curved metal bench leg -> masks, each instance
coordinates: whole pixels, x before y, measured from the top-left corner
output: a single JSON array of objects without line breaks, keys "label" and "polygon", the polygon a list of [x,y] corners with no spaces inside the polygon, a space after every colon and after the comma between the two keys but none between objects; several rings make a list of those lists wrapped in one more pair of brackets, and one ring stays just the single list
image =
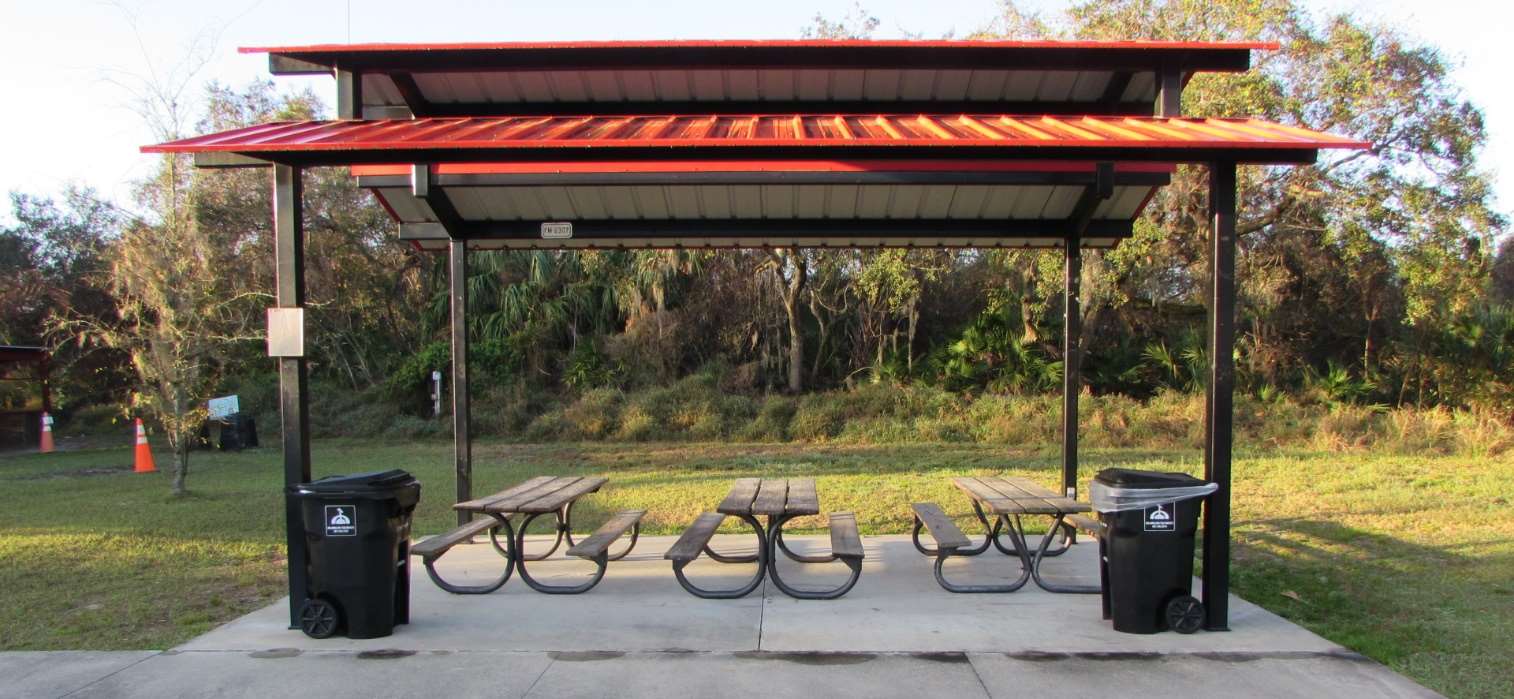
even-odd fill
[{"label": "curved metal bench leg", "polygon": [[[1034,554],[1030,566],[1031,574],[1037,585],[1049,592],[1076,594],[1099,594],[1103,591],[1100,585],[1070,585],[1055,583],[1049,583],[1042,578],[1039,568],[1052,537],[1049,532],[1042,540],[1040,545]],[[1053,531],[1063,526],[1064,515],[1055,515],[1053,526]],[[1022,533],[1019,539],[1023,543],[1024,538]]]},{"label": "curved metal bench leg", "polygon": [[793,553],[787,546],[783,538],[783,533],[781,529],[776,532],[776,543],[779,550],[787,557],[791,560],[802,563],[827,563],[837,559],[833,556],[829,555],[815,556],[810,556]]},{"label": "curved metal bench leg", "polygon": [[[576,501],[572,501],[566,505],[562,514],[561,534],[570,548],[576,545],[571,528],[571,510]],[[607,561],[618,561],[627,556],[635,547],[639,534],[639,520],[633,527],[629,544],[626,549],[618,553],[608,555]],[[534,558],[529,560],[539,560]]]},{"label": "curved metal bench leg", "polygon": [[[565,527],[569,526],[566,521],[566,511],[557,512],[558,523],[555,542],[551,548],[545,553],[529,556],[523,556],[524,560],[533,561],[543,560],[553,554],[559,548],[565,537]],[[507,550],[507,546],[501,546],[491,530],[491,542],[498,553],[502,556],[508,558],[514,556]],[[494,515],[496,519],[508,520],[509,515]],[[573,544],[569,536],[568,541],[570,548]],[[514,544],[513,537],[507,544]]]},{"label": "curved metal bench leg", "polygon": [[[515,560],[507,553],[506,557],[507,563],[505,569],[501,576],[494,581],[480,585],[459,585],[450,583],[443,579],[435,569],[434,564],[441,556],[431,557],[423,559],[428,576],[438,587],[450,593],[457,594],[487,594],[500,588],[509,580],[515,568]],[[494,539],[496,531],[502,527],[506,530],[506,542],[512,541],[512,534],[511,527],[507,520],[501,519],[499,524],[489,530],[492,541],[498,546],[497,540]]]},{"label": "curved metal bench leg", "polygon": [[707,542],[703,549],[703,553],[714,561],[730,564],[766,561],[763,551],[766,546],[766,541],[762,527],[756,520],[749,515],[732,515],[749,522],[755,528],[758,538],[758,553],[749,555],[729,555],[716,552]]},{"label": "curved metal bench leg", "polygon": [[829,590],[812,591],[793,588],[783,581],[778,571],[776,557],[780,545],[782,526],[793,517],[779,515],[771,518],[768,527],[768,537],[769,543],[767,559],[768,575],[777,588],[788,596],[799,599],[832,599],[837,598],[849,592],[860,578],[863,560],[855,558],[842,559],[833,554],[825,557],[802,556],[795,559],[808,563],[821,563],[841,560],[852,570],[848,580],[840,586]]},{"label": "curved metal bench leg", "polygon": [[[730,599],[744,597],[760,586],[766,573],[767,563],[767,549],[761,524],[750,515],[734,515],[754,528],[759,540],[758,554],[751,559],[758,563],[756,573],[749,582],[738,588],[722,590],[715,590],[699,587],[686,578],[683,570],[691,561],[673,561],[673,568],[675,576],[681,586],[691,594],[704,599]],[[712,560],[723,563],[729,562],[711,554]],[[710,549],[705,546],[704,551],[706,555],[711,555]]]},{"label": "curved metal bench leg", "polygon": [[[979,504],[975,501],[973,505],[975,514],[984,527],[986,532],[984,541],[980,544],[969,548],[953,549],[952,556],[977,556],[987,551],[991,543],[997,547],[997,539],[1000,534],[1001,523],[997,518],[991,526]],[[919,540],[920,526],[917,518],[917,525],[912,533],[912,542],[916,550],[925,556],[937,556],[939,551],[934,547],[927,547]]]},{"label": "curved metal bench leg", "polygon": [[[577,594],[585,592],[596,586],[604,576],[607,566],[607,557],[604,553],[590,559],[596,566],[596,570],[587,582],[577,585],[550,585],[536,581],[529,573],[524,562],[537,559],[521,558],[516,562],[522,579],[532,589],[545,594]],[[516,549],[523,547],[525,533],[530,522],[537,517],[544,513],[537,513],[527,516],[515,534]]]},{"label": "curved metal bench leg", "polygon": [[[548,558],[560,548],[571,525],[568,519],[570,505],[554,513],[556,520],[555,540],[550,549],[543,553],[531,555],[525,555],[525,549],[522,542],[517,544],[516,549],[519,553],[519,559],[527,561],[539,561]],[[527,528],[526,524],[536,518],[539,514],[532,514],[525,518],[518,530],[520,534],[519,539],[523,542],[525,532]],[[570,539],[569,546],[573,545]]]},{"label": "curved metal bench leg", "polygon": [[[945,562],[949,558],[962,555],[954,548],[943,550],[937,553],[933,571],[935,579],[942,588],[952,593],[1004,593],[1013,592],[1024,586],[1031,577],[1030,565],[1026,555],[1019,556],[1022,567],[1021,575],[1015,582],[1007,584],[955,584],[945,578],[943,567]],[[1008,534],[1018,550],[1024,550],[1024,545],[1016,530],[1010,526]],[[923,523],[916,516],[914,526],[917,533]]]}]

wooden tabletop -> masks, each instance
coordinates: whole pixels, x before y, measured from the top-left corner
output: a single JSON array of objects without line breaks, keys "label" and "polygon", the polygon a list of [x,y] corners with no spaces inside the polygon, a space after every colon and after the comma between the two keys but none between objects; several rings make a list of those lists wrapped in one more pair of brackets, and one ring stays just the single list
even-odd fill
[{"label": "wooden tabletop", "polygon": [[1050,515],[1089,512],[1092,508],[1088,504],[1064,497],[1034,482],[1017,478],[987,477],[961,477],[952,479],[955,485],[993,514],[1046,514]]},{"label": "wooden tabletop", "polygon": [[608,480],[603,477],[568,477],[538,476],[495,494],[456,504],[453,509],[491,514],[529,513],[543,513],[554,512],[580,497],[599,490]]},{"label": "wooden tabletop", "polygon": [[820,512],[814,479],[772,479],[742,478],[736,480],[729,493],[716,510],[721,514],[770,516],[781,515],[814,515]]}]

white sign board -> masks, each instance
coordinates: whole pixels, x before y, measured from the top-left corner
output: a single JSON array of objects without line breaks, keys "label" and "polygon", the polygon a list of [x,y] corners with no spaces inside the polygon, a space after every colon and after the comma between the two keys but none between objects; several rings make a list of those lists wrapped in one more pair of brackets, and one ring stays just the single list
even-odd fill
[{"label": "white sign board", "polygon": [[304,356],[303,347],[303,308],[286,308],[274,307],[267,309],[267,320],[268,330],[267,341],[268,357],[300,357]]},{"label": "white sign board", "polygon": [[543,222],[540,226],[540,234],[542,239],[569,239],[573,237],[573,224],[570,222]]},{"label": "white sign board", "polygon": [[208,414],[208,418],[212,420],[218,420],[227,418],[232,415],[239,412],[239,401],[237,395],[230,395],[209,400],[207,404]]}]

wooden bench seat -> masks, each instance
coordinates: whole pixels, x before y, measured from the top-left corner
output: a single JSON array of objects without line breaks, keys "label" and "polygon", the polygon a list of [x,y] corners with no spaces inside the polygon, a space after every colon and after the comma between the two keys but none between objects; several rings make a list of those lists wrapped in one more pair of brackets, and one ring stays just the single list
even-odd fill
[{"label": "wooden bench seat", "polygon": [[851,513],[831,513],[829,517],[829,527],[832,553],[836,558],[860,560],[864,558],[864,552],[855,516]]},{"label": "wooden bench seat", "polygon": [[1103,522],[1095,518],[1078,514],[1067,514],[1064,519],[1065,522],[1096,537],[1102,537],[1107,527]]},{"label": "wooden bench seat", "polygon": [[944,564],[950,557],[968,555],[957,553],[958,549],[971,548],[971,540],[936,503],[914,503],[912,507],[915,519],[914,535],[917,539],[922,525],[936,541],[934,575],[939,585],[948,591],[956,593],[1006,593],[1018,590],[1030,579],[1031,571],[1022,555],[1022,570],[1020,578],[1010,584],[959,584],[948,581],[944,574]]},{"label": "wooden bench seat", "polygon": [[435,562],[449,550],[459,544],[470,541],[473,537],[486,532],[493,534],[493,529],[507,525],[492,517],[482,517],[470,521],[464,525],[447,532],[410,545],[409,554],[422,557],[428,575],[439,588],[455,594],[485,594],[493,591],[504,585],[512,574],[516,563],[512,560],[506,560],[505,570],[494,581],[478,585],[467,585],[448,583],[435,569]]},{"label": "wooden bench seat", "polygon": [[499,526],[499,522],[491,517],[486,517],[473,520],[462,526],[440,535],[430,537],[420,542],[411,544],[409,553],[428,559],[433,559],[440,556],[458,544],[470,541],[473,537],[483,533],[494,527]]},{"label": "wooden bench seat", "polygon": [[627,510],[616,514],[587,538],[568,549],[567,555],[590,559],[605,555],[611,545],[627,531],[637,526],[646,513],[646,510]]},{"label": "wooden bench seat", "polygon": [[916,519],[928,529],[932,537],[937,543],[938,550],[946,552],[971,546],[971,541],[968,537],[936,503],[916,503],[912,505]]},{"label": "wooden bench seat", "polygon": [[707,512],[698,516],[694,522],[666,552],[664,558],[668,560],[680,562],[690,562],[699,556],[726,516],[719,513]]}]

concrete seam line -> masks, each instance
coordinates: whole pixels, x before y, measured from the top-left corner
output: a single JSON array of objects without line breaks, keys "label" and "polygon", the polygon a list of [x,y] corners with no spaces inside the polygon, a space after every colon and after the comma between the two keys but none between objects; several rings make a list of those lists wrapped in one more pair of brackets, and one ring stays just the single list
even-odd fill
[{"label": "concrete seam line", "polygon": [[73,696],[89,688],[126,670],[136,666],[148,660],[161,656],[164,651],[157,651],[136,661],[107,674],[88,682],[81,686],[64,694],[60,695],[60,699]]},{"label": "concrete seam line", "polygon": [[557,661],[549,654],[547,657],[548,662],[532,683],[520,696],[527,697],[531,694],[544,676]]},{"label": "concrete seam line", "polygon": [[994,696],[987,686],[985,681],[979,672],[974,661],[971,653],[964,653],[969,667],[975,678],[978,682],[983,691],[984,696],[990,699]]}]

